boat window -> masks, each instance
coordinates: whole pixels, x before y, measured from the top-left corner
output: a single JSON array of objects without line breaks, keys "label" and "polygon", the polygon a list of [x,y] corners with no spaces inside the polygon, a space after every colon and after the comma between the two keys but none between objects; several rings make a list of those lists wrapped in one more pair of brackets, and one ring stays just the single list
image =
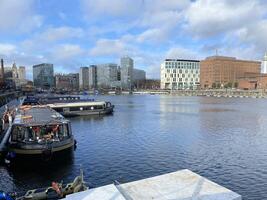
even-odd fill
[{"label": "boat window", "polygon": [[39,126],[27,127],[19,126],[15,126],[12,130],[11,140],[13,141],[20,142],[29,142],[33,143],[34,142],[39,143],[47,141],[59,141],[64,140],[64,139],[69,137],[70,134],[68,124],[60,124],[62,125],[57,125]]},{"label": "boat window", "polygon": [[24,137],[22,133],[22,127],[18,126],[14,126],[16,127],[13,127],[12,131],[12,135],[11,136],[12,141],[22,141]]}]

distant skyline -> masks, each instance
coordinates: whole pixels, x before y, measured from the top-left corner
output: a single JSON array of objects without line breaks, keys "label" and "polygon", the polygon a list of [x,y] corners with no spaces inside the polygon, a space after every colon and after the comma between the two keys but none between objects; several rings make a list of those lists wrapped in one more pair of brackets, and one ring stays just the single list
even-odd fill
[{"label": "distant skyline", "polygon": [[262,60],[267,47],[267,5],[265,0],[179,0],[56,0],[0,0],[0,58],[4,58],[6,66],[16,62],[18,66],[26,66],[27,78],[32,78],[32,65],[45,62],[54,64],[55,72],[79,72],[79,68],[85,65],[105,63],[119,63],[120,57],[127,55],[133,58],[135,62],[135,67],[146,70],[148,78],[160,78],[160,64],[166,58],[202,59],[208,56],[214,55],[217,48],[219,55],[233,56],[243,59]]}]

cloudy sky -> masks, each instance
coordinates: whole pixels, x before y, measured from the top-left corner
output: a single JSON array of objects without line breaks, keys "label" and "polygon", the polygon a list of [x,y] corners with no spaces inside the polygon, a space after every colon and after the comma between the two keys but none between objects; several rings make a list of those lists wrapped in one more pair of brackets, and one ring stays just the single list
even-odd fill
[{"label": "cloudy sky", "polygon": [[146,70],[149,78],[159,78],[159,66],[163,59],[168,58],[201,59],[215,54],[216,48],[221,55],[235,56],[239,58],[261,60],[267,48],[267,0],[153,0],[0,0],[0,57],[4,58],[6,65],[10,65],[14,60],[18,65],[25,65],[27,69],[27,77],[31,77],[32,65],[44,62],[54,63],[55,72],[77,72],[80,66],[110,62],[119,63],[119,58],[124,55],[130,55],[135,61],[135,67]]}]

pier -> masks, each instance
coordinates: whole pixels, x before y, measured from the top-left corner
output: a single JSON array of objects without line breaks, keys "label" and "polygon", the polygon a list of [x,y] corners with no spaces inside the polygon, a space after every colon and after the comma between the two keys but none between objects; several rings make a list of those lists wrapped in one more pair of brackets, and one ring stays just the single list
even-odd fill
[{"label": "pier", "polygon": [[106,200],[146,200],[150,199],[165,200],[169,199],[182,200],[195,200],[199,199],[204,200],[240,200],[243,198],[238,194],[207,179],[191,171],[186,169],[162,175],[127,183],[121,184],[112,184],[69,195],[64,199],[69,200],[93,200],[97,199]]},{"label": "pier", "polygon": [[218,97],[227,97],[232,98],[230,97],[253,98],[267,98],[267,91],[263,90],[247,90],[229,89],[216,89],[212,90],[154,90],[136,91],[132,93],[135,94],[148,94],[155,95],[153,94],[164,95],[168,95],[187,96],[199,96]]}]

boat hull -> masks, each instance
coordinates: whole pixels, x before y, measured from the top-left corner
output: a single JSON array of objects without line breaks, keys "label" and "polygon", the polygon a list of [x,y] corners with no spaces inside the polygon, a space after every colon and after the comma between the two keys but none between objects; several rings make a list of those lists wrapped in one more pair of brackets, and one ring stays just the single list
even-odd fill
[{"label": "boat hull", "polygon": [[66,117],[84,116],[93,115],[108,115],[113,113],[114,106],[110,107],[109,107],[105,109],[95,110],[90,110],[76,111],[58,112],[62,115]]},{"label": "boat hull", "polygon": [[10,145],[8,148],[8,152],[9,152],[6,157],[9,161],[13,163],[14,162],[37,161],[45,162],[59,159],[68,154],[72,153],[75,147],[75,142],[73,138],[71,138],[63,144],[57,145],[50,144],[50,146],[49,147],[45,146],[44,145],[42,149],[40,145],[39,148],[29,147],[31,146],[25,147],[24,145],[24,149],[21,145],[21,147],[14,145]]}]

